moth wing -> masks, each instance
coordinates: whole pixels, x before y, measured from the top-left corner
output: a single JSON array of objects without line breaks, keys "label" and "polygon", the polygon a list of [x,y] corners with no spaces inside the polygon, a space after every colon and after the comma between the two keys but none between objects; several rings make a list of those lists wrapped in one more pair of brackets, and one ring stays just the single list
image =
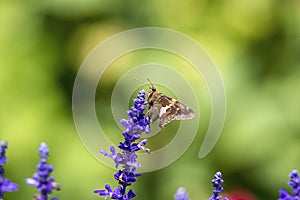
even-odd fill
[{"label": "moth wing", "polygon": [[191,119],[194,117],[194,113],[193,110],[176,100],[172,99],[170,104],[164,107],[162,107],[160,111],[159,126],[162,128],[171,121],[174,120],[186,120]]},{"label": "moth wing", "polygon": [[194,118],[194,114],[193,110],[183,104],[178,101],[177,102],[176,100],[175,105],[177,111],[177,115],[175,117],[176,120],[186,120]]},{"label": "moth wing", "polygon": [[174,111],[173,113],[169,111],[175,110],[171,108],[174,108],[174,106],[170,106],[172,107],[169,107],[165,113],[161,115],[161,117],[159,119],[159,124],[160,128],[162,128],[171,121],[176,119],[176,114]]}]

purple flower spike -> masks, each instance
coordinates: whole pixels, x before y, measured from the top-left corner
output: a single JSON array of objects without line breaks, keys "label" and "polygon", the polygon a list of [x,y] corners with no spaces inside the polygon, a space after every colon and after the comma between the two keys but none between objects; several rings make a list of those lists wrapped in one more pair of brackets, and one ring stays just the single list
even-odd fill
[{"label": "purple flower spike", "polygon": [[[36,200],[48,200],[48,196],[52,193],[53,190],[60,190],[60,186],[58,183],[54,182],[54,177],[49,177],[51,172],[55,169],[52,165],[47,165],[47,158],[50,150],[49,149],[45,143],[41,143],[40,148],[39,146],[40,161],[37,166],[37,173],[33,174],[33,178],[29,178],[25,179],[26,184],[34,186],[39,190],[40,194],[35,195],[34,198]],[[53,198],[50,200],[57,200],[57,198]]]},{"label": "purple flower spike", "polygon": [[174,200],[189,200],[188,194],[187,193],[183,187],[180,187],[177,191],[175,195],[174,196]]},{"label": "purple flower spike", "polygon": [[278,200],[300,200],[300,178],[297,170],[292,170],[292,171],[289,176],[290,176],[291,179],[288,182],[289,186],[293,187],[292,188],[292,194],[290,195],[286,190],[282,189],[281,188]]},{"label": "purple flower spike", "polygon": [[3,167],[7,160],[5,154],[7,147],[7,142],[3,140],[3,141],[0,142],[0,199],[3,199],[4,193],[8,192],[12,192],[18,190],[18,185],[14,183],[10,182],[11,181],[7,178],[3,178],[4,173],[4,169]]},{"label": "purple flower spike", "polygon": [[114,175],[114,179],[118,181],[119,186],[113,190],[112,190],[110,185],[106,184],[105,190],[94,190],[94,193],[107,198],[122,200],[129,200],[135,197],[136,195],[131,189],[126,193],[126,188],[136,181],[136,177],[140,176],[142,175],[134,171],[141,166],[136,160],[137,156],[136,152],[142,150],[150,154],[150,149],[143,146],[147,143],[147,140],[145,139],[139,142],[134,142],[140,138],[142,133],[150,133],[149,120],[147,116],[144,112],[147,104],[146,97],[146,92],[142,89],[134,101],[134,104],[127,113],[129,117],[129,120],[122,119],[119,121],[125,129],[122,133],[124,138],[124,142],[119,142],[118,147],[121,152],[117,153],[116,149],[112,146],[110,148],[110,153],[100,149],[100,153],[113,159],[117,168],[121,165],[123,170],[118,170]]},{"label": "purple flower spike", "polygon": [[[219,194],[223,191],[223,187],[221,186],[224,181],[223,181],[221,172],[217,172],[214,176],[214,179],[212,181],[212,185],[215,189],[213,191],[213,195],[209,198],[207,199],[210,200],[221,200],[222,198],[223,197]],[[223,198],[223,200],[228,200],[227,198]]]}]

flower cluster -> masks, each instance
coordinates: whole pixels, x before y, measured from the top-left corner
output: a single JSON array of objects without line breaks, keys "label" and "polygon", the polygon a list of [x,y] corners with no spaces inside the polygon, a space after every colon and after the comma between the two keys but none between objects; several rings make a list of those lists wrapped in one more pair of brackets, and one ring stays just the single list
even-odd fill
[{"label": "flower cluster", "polygon": [[[210,198],[207,199],[210,200],[221,200],[222,198],[223,197],[219,194],[223,191],[223,187],[221,186],[224,181],[223,181],[221,172],[217,172],[214,176],[214,179],[212,181],[212,186],[214,187],[213,194]],[[228,198],[223,198],[223,200],[228,200]]]},{"label": "flower cluster", "polygon": [[5,192],[11,192],[17,190],[18,190],[18,185],[14,183],[10,182],[11,181],[7,178],[3,178],[4,173],[4,169],[3,167],[7,160],[5,154],[7,147],[7,142],[5,141],[1,141],[0,144],[0,199],[2,199],[4,195]]},{"label": "flower cluster", "polygon": [[114,178],[118,181],[119,186],[113,190],[109,184],[105,184],[105,190],[94,190],[94,193],[103,196],[113,199],[124,200],[129,200],[135,197],[137,195],[130,189],[127,193],[126,191],[127,187],[136,181],[136,177],[141,176],[141,174],[134,171],[141,166],[136,160],[137,156],[136,152],[140,150],[147,151],[145,152],[150,153],[150,150],[144,146],[148,141],[145,139],[137,143],[136,140],[140,139],[142,132],[150,133],[149,120],[147,116],[144,112],[147,104],[146,97],[146,92],[143,90],[139,92],[139,93],[136,99],[134,99],[134,104],[127,113],[129,117],[128,121],[124,119],[120,120],[120,122],[124,127],[125,129],[122,134],[124,138],[124,142],[119,142],[118,147],[122,153],[117,153],[117,152],[114,146],[110,146],[110,154],[103,150],[99,150],[102,154],[111,158],[114,160],[116,168],[120,166],[123,168],[119,170],[114,174]]},{"label": "flower cluster", "polygon": [[297,170],[292,170],[292,172],[290,174],[290,178],[291,178],[288,182],[288,183],[292,188],[292,195],[289,194],[286,190],[282,189],[280,190],[280,194],[278,200],[300,200],[300,178]]},{"label": "flower cluster", "polygon": [[[217,172],[214,176],[214,179],[212,181],[212,185],[215,189],[213,191],[213,195],[207,200],[222,200],[222,196],[219,194],[223,191],[223,187],[221,185],[224,181],[222,180],[222,176],[221,172]],[[189,200],[188,194],[187,193],[183,187],[179,188],[174,196],[174,200]],[[228,198],[223,198],[223,200],[228,200]]]},{"label": "flower cluster", "polygon": [[[47,158],[49,153],[49,149],[45,143],[41,143],[39,149],[40,157],[40,161],[38,165],[37,166],[37,173],[33,174],[33,178],[29,178],[25,179],[25,182],[29,185],[35,186],[39,191],[41,193],[37,195],[35,195],[35,200],[48,200],[48,196],[52,193],[52,190],[60,190],[60,187],[58,183],[54,182],[54,177],[49,177],[50,173],[55,169],[52,165],[47,165]],[[57,200],[57,198],[53,198],[50,200]]]}]

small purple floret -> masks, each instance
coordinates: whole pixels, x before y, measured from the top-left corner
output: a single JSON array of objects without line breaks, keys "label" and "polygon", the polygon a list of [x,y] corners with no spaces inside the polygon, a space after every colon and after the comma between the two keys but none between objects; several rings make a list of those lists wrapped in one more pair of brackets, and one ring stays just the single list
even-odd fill
[{"label": "small purple floret", "polygon": [[187,193],[183,187],[180,187],[177,191],[175,195],[174,196],[174,200],[189,200],[188,194]]}]

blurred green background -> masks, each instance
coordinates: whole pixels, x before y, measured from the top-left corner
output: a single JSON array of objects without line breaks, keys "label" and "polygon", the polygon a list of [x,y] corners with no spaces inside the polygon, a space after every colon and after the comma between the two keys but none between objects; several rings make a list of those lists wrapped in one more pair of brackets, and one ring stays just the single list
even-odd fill
[{"label": "blurred green background", "polygon": [[[184,1],[158,0],[148,1],[126,0],[121,1],[107,0],[72,0],[30,1],[0,0],[0,138],[8,141],[8,161],[5,167],[5,176],[19,184],[19,191],[6,194],[5,200],[30,199],[36,192],[35,188],[25,185],[24,179],[32,176],[39,159],[37,151],[39,145],[42,141],[46,142],[51,150],[49,163],[56,166],[53,174],[62,186],[62,191],[53,194],[61,199],[103,199],[93,194],[93,189],[102,189],[106,183],[116,184],[112,177],[114,170],[107,168],[91,156],[81,143],[76,131],[72,116],[71,103],[73,82],[80,64],[92,49],[100,42],[116,33],[133,28],[148,26],[155,26],[173,29],[188,35],[200,43],[216,63],[224,80],[227,94],[227,116],[224,130],[216,146],[208,156],[200,160],[197,155],[210,119],[209,109],[201,104],[201,126],[198,135],[189,149],[182,157],[170,166],[158,171],[144,174],[132,187],[138,195],[136,199],[172,199],[177,187],[184,186],[192,199],[206,199],[212,194],[210,181],[216,171],[222,171],[225,180],[224,187],[226,192],[241,190],[251,193],[258,199],[277,199],[279,188],[287,188],[288,172],[300,166],[300,120],[300,0],[281,1],[277,0],[188,0]],[[111,92],[120,74],[112,68],[103,79],[101,90],[105,96],[104,100],[99,99],[99,106],[108,107]],[[140,57],[142,61],[158,61],[151,53]],[[172,63],[174,58],[160,54],[160,59]],[[206,99],[204,105],[209,105],[209,98],[206,93]],[[119,65],[132,62],[124,59]],[[114,121],[105,120],[107,127]],[[165,139],[155,140],[164,144]]]}]

